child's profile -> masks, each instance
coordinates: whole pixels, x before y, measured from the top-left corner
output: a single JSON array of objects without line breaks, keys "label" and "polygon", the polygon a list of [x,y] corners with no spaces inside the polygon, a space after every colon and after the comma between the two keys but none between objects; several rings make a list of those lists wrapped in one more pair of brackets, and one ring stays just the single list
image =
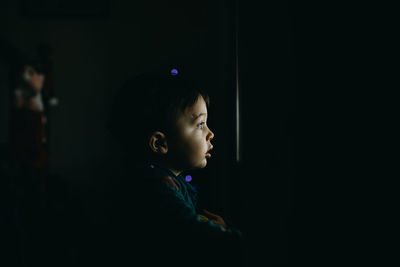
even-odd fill
[{"label": "child's profile", "polygon": [[[198,192],[186,181],[182,173],[189,170],[205,168],[211,158],[212,142],[214,134],[207,123],[210,99],[207,93],[194,83],[178,77],[144,74],[135,77],[118,92],[109,125],[112,135],[119,145],[124,159],[124,177],[118,195],[113,217],[120,229],[139,228],[140,234],[135,236],[141,245],[142,256],[156,252],[166,255],[175,251],[174,246],[178,246],[184,257],[198,253],[205,253],[221,264],[229,261],[229,257],[220,256],[219,252],[238,249],[234,246],[242,234],[234,226],[228,225],[222,217],[198,206]],[[122,242],[127,241],[123,235],[115,233],[113,237]],[[159,258],[153,258],[157,263],[173,263],[167,260],[158,262]],[[192,265],[200,264],[201,260],[196,260]],[[174,265],[188,263],[174,261]]]},{"label": "child's profile", "polygon": [[211,157],[210,151],[213,147],[211,141],[215,135],[207,125],[207,105],[202,95],[199,95],[195,103],[191,106],[186,107],[183,111],[178,112],[175,123],[168,136],[162,132],[157,130],[153,131],[148,139],[148,145],[150,150],[156,155],[152,158],[172,171],[176,176],[184,171],[197,168],[204,168],[207,164],[207,158]]}]

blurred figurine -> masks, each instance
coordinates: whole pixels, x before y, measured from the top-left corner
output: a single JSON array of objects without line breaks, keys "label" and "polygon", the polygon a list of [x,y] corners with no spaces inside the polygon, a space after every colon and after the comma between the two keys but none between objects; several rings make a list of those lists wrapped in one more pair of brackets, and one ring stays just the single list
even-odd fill
[{"label": "blurred figurine", "polygon": [[9,141],[10,141],[11,154],[15,162],[20,166],[23,178],[29,186],[32,182],[35,186],[38,182],[41,196],[44,196],[46,186],[46,182],[48,159],[48,153],[45,147],[46,140],[45,129],[47,119],[44,110],[44,106],[41,93],[44,81],[44,75],[37,70],[33,65],[24,65],[17,83],[17,87],[13,91],[12,97],[14,102],[10,113]]},{"label": "blurred figurine", "polygon": [[[22,81],[19,85],[14,91],[15,97],[15,107],[21,110],[26,109],[30,111],[35,112],[41,117],[41,122],[43,130],[47,120],[45,113],[44,105],[42,96],[42,92],[44,81],[44,75],[36,71],[35,68],[27,64],[23,69],[22,76]],[[45,132],[43,131],[41,139],[44,144],[46,141]]]}]

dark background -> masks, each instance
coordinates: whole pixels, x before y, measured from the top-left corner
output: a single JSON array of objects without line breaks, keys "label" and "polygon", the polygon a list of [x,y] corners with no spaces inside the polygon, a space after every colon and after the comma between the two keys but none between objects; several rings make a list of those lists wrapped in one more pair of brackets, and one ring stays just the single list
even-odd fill
[{"label": "dark background", "polygon": [[[24,267],[41,257],[69,266],[77,260],[79,252],[79,233],[83,225],[100,229],[106,222],[105,208],[108,202],[107,189],[118,172],[114,167],[112,143],[105,129],[106,120],[116,90],[130,77],[139,72],[154,70],[166,73],[175,66],[184,77],[199,81],[206,87],[211,97],[208,126],[215,132],[213,156],[206,169],[192,172],[193,182],[199,189],[200,196],[209,209],[230,219],[246,236],[243,254],[245,266],[261,266],[260,262],[273,266],[297,263],[299,252],[307,242],[296,242],[298,233],[302,232],[294,203],[295,189],[300,187],[296,169],[304,159],[305,153],[295,153],[303,134],[298,126],[303,122],[298,110],[298,90],[299,61],[304,59],[302,28],[302,9],[288,1],[261,5],[244,1],[226,1],[182,1],[58,1],[59,5],[44,1],[36,1],[37,5],[24,1],[3,1],[0,16],[0,76],[0,143],[4,149],[7,145],[8,98],[10,87],[9,75],[15,63],[14,59],[24,55],[34,58],[38,44],[49,44],[53,49],[56,95],[61,103],[50,109],[49,120],[50,143],[49,150],[51,156],[50,171],[53,177],[49,189],[51,207],[42,224],[33,227],[18,216],[18,194],[8,187],[11,178],[7,176],[6,158],[2,157],[2,189],[6,214],[14,217],[2,220],[9,223],[9,252],[7,258]],[[235,48],[238,48],[241,114],[241,161],[236,163],[235,98]],[[46,240],[44,248],[30,253],[32,239],[27,233],[30,226],[37,232],[37,237]],[[131,99],[133,105],[141,99]],[[234,41],[237,32],[238,44]]]}]

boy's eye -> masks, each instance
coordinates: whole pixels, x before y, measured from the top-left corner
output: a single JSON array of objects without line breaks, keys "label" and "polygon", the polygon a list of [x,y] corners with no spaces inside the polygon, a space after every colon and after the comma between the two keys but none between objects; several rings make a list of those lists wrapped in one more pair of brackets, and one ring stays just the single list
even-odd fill
[{"label": "boy's eye", "polygon": [[205,123],[206,122],[202,122],[198,124],[197,123],[197,128],[202,129],[203,129],[203,127]]}]

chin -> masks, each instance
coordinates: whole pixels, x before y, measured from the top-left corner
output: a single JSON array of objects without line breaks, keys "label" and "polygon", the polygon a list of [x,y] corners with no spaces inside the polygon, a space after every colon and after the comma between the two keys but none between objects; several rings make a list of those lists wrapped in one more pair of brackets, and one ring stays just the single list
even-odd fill
[{"label": "chin", "polygon": [[200,165],[200,168],[205,168],[207,164],[207,160],[208,159],[204,158]]},{"label": "chin", "polygon": [[194,164],[189,168],[186,169],[191,170],[202,169],[206,167],[207,163],[208,162],[204,161],[197,164]]}]

